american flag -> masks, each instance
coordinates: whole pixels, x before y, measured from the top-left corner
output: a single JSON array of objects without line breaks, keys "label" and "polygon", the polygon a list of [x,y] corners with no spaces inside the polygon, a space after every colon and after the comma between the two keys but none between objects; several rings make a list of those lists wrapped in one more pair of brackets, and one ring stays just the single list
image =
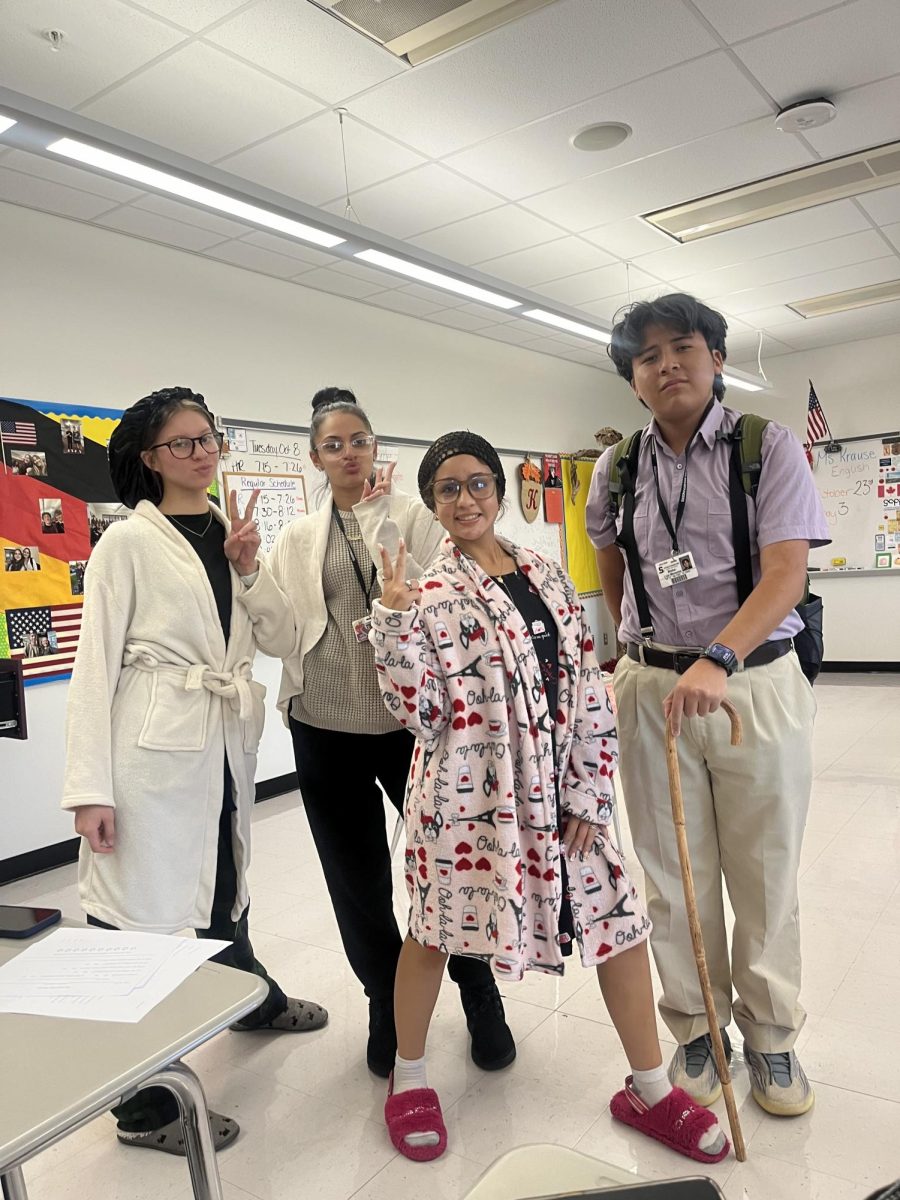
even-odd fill
[{"label": "american flag", "polygon": [[[24,680],[35,680],[51,675],[71,672],[79,639],[83,608],[82,604],[69,604],[7,610],[6,617],[11,657],[22,660]],[[40,646],[41,638],[46,638],[50,648]]]},{"label": "american flag", "polygon": [[10,420],[2,420],[0,424],[0,432],[4,443],[12,445],[37,446],[36,426],[33,422]]},{"label": "american flag", "polygon": [[825,415],[817,396],[811,379],[810,384],[808,404],[807,435],[807,443],[810,449],[818,441],[823,439],[826,435],[831,436]]}]

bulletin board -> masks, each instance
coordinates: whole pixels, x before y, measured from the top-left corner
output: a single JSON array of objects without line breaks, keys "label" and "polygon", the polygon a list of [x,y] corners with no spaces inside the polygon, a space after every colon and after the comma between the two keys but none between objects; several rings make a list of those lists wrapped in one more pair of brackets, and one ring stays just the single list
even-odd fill
[{"label": "bulletin board", "polygon": [[815,482],[821,497],[832,540],[831,545],[810,551],[810,565],[823,570],[830,569],[833,559],[845,559],[841,566],[860,569],[900,570],[900,433],[846,440],[838,451],[829,454],[824,443],[813,448],[813,469]]},{"label": "bulletin board", "polygon": [[80,634],[85,573],[92,549],[112,522],[127,518],[129,512],[115,498],[107,466],[107,443],[121,415],[120,410],[0,397],[0,656],[21,659],[26,686],[69,678]]}]

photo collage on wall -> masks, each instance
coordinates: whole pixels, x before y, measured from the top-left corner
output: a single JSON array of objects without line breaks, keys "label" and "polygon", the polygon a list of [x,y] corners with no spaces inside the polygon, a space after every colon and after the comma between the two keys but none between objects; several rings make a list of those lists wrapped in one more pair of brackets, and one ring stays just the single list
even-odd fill
[{"label": "photo collage on wall", "polygon": [[886,439],[882,442],[877,492],[882,511],[875,537],[875,565],[879,568],[900,568],[900,441]]}]

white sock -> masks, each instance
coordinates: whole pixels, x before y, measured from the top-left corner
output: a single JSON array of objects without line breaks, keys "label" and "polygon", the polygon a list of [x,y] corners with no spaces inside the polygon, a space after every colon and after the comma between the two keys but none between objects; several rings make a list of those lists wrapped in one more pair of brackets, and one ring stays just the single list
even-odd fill
[{"label": "white sock", "polygon": [[[661,1064],[656,1068],[645,1071],[632,1070],[634,1086],[641,1097],[651,1108],[667,1098],[673,1089],[668,1077],[665,1066]],[[704,1133],[698,1144],[698,1148],[705,1153],[717,1154],[725,1137],[717,1123]]]},{"label": "white sock", "polygon": [[[424,1056],[415,1060],[406,1060],[398,1054],[395,1059],[393,1078],[393,1095],[419,1088],[427,1088],[426,1060]],[[424,1132],[405,1135],[404,1139],[410,1146],[437,1145],[440,1139],[437,1132]]]}]

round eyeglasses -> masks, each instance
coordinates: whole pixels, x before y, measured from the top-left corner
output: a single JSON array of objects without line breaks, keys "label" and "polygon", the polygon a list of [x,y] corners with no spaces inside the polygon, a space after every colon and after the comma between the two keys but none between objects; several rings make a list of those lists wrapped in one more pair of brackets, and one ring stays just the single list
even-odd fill
[{"label": "round eyeglasses", "polygon": [[496,489],[496,475],[492,474],[474,474],[464,481],[448,478],[439,480],[432,485],[432,493],[436,503],[442,505],[453,503],[459,498],[463,487],[467,489],[471,497],[477,500],[488,499],[495,495]]},{"label": "round eyeglasses", "polygon": [[[342,456],[345,450],[345,441],[335,438],[328,438],[319,443],[315,448],[321,457],[331,459],[336,459]],[[362,454],[371,449],[377,439],[373,434],[354,436],[349,443],[349,447],[354,454]]]}]

